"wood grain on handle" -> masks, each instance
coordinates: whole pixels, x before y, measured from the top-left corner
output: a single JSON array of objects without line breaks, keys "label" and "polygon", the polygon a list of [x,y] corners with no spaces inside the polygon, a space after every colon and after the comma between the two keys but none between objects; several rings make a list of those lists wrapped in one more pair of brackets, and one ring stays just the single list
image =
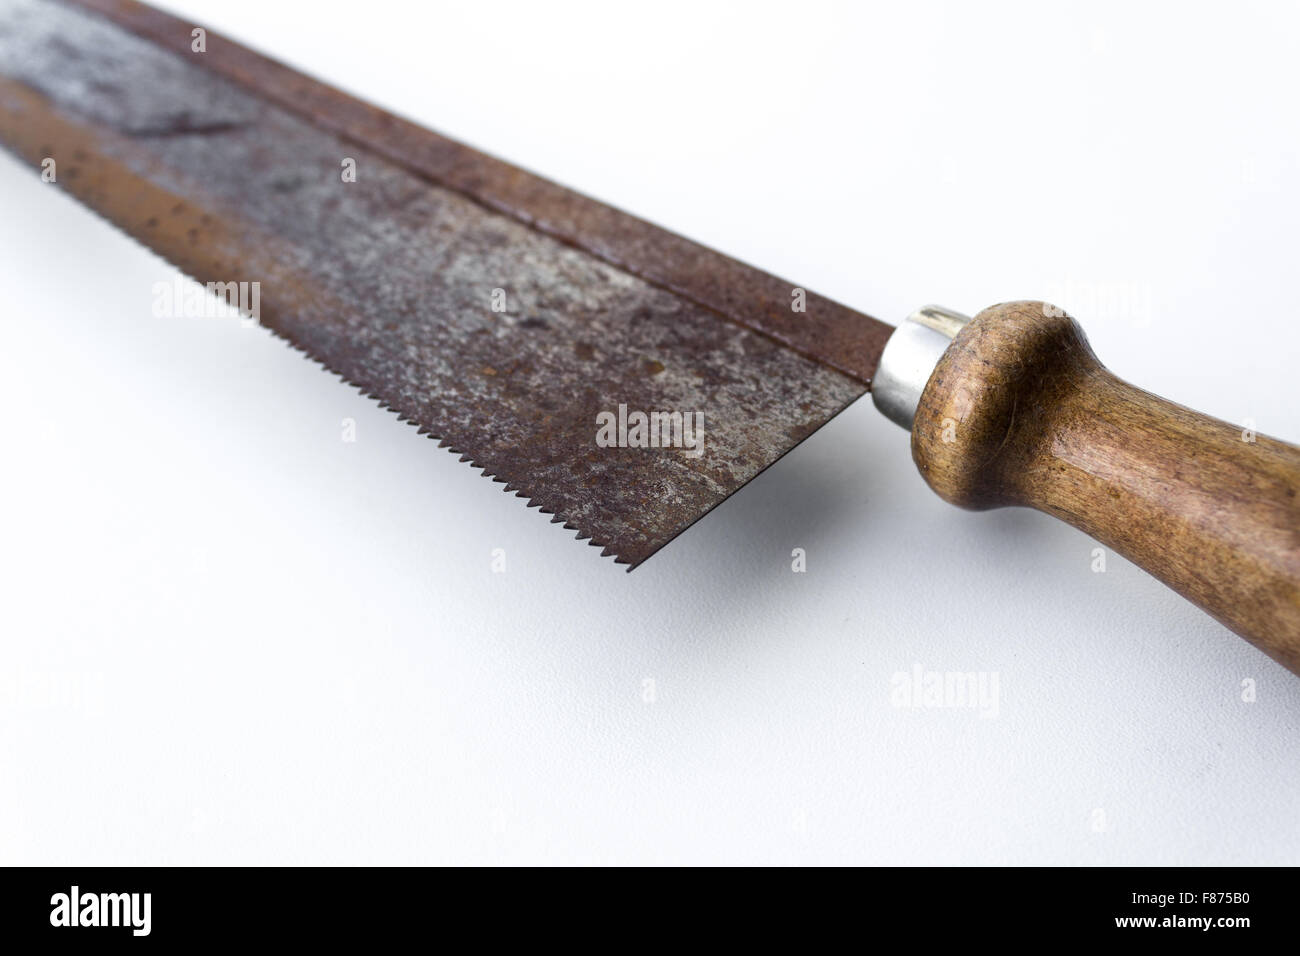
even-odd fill
[{"label": "wood grain on handle", "polygon": [[1012,505],[1028,506],[1063,519],[1143,568],[1293,671],[1300,675],[1300,448],[1228,424],[1151,395],[1113,376],[1096,358],[1075,321],[1042,302],[1016,302],[992,307],[979,314],[956,336],[925,387],[912,430],[912,454],[927,483],[947,501],[973,510]]}]

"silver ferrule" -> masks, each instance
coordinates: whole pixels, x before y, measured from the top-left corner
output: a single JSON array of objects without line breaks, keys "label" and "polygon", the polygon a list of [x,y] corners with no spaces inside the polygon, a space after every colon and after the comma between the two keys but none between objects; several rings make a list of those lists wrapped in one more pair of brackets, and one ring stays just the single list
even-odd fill
[{"label": "silver ferrule", "polygon": [[940,359],[957,333],[970,321],[970,317],[939,306],[930,305],[917,310],[893,332],[881,354],[872,387],[873,403],[885,416],[907,430],[911,430],[922,393]]}]

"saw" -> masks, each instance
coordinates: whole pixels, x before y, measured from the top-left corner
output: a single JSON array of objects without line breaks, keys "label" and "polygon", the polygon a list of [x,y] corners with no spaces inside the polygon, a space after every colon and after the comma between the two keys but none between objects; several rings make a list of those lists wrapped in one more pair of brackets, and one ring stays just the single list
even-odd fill
[{"label": "saw", "polygon": [[635,567],[868,391],[880,412],[911,432],[912,456],[925,481],[943,498],[966,509],[1024,505],[1057,516],[1133,561],[1298,674],[1300,664],[1300,449],[1188,410],[1122,382],[1098,363],[1076,321],[1045,302],[1011,302],[968,316],[932,305],[891,326],[375,108],[194,24],[128,0],[0,0],[0,141],[23,162],[203,285],[209,294],[259,322],[619,562]]}]

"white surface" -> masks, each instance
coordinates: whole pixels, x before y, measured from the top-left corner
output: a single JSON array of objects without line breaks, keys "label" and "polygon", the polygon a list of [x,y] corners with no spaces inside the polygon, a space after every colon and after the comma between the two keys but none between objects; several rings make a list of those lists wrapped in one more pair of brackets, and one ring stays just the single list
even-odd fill
[{"label": "white surface", "polygon": [[[961,513],[930,493],[909,461],[906,435],[862,401],[631,576],[258,328],[151,316],[151,286],[171,272],[7,156],[0,160],[3,458],[0,474],[0,863],[459,862],[1300,863],[1299,681],[1118,557],[1093,574],[1092,540],[1031,512]],[[1081,317],[1100,356],[1119,374],[1178,402],[1300,440],[1295,373],[1300,23],[1295,7],[1010,6],[980,13],[965,3],[795,6],[316,3],[220,2],[169,5],[368,99],[891,321],[929,300],[970,311],[1007,298],[1049,297]],[[912,669],[997,673],[998,713],[893,707],[891,676]],[[790,572],[793,547],[807,549],[807,574]],[[507,573],[491,573],[490,549],[506,549]],[[339,440],[346,417],[357,420],[357,442]],[[1258,701],[1242,702],[1242,679],[1256,681]]]}]

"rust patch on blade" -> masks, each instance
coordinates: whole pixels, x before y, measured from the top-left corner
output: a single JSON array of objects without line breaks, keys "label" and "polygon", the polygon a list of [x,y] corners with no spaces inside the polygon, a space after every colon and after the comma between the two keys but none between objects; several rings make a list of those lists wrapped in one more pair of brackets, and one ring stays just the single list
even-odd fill
[{"label": "rust patch on blade", "polygon": [[[263,322],[296,346],[617,559],[635,566],[863,393],[862,383],[748,328],[723,319],[718,309],[624,269],[389,158],[391,143],[373,149],[269,100],[212,70],[177,52],[72,7],[36,0],[9,0],[0,7],[0,141],[35,169],[46,156],[56,159],[59,185],[200,282],[260,282]],[[636,412],[704,413],[706,425],[698,455],[685,448],[602,447],[596,440],[600,413],[620,414]],[[356,160],[357,181],[343,182],[339,169],[345,156]]]},{"label": "rust patch on blade", "polygon": [[[400,166],[454,190],[755,331],[870,386],[880,353],[893,327],[810,291],[806,295],[806,312],[791,311],[792,290],[798,285],[763,272],[701,245],[396,116],[258,54],[209,30],[206,54],[198,59],[202,66],[252,89],[262,98],[310,120],[316,126],[363,144]],[[194,24],[132,0],[66,0],[104,16],[170,50],[188,51]]]}]

